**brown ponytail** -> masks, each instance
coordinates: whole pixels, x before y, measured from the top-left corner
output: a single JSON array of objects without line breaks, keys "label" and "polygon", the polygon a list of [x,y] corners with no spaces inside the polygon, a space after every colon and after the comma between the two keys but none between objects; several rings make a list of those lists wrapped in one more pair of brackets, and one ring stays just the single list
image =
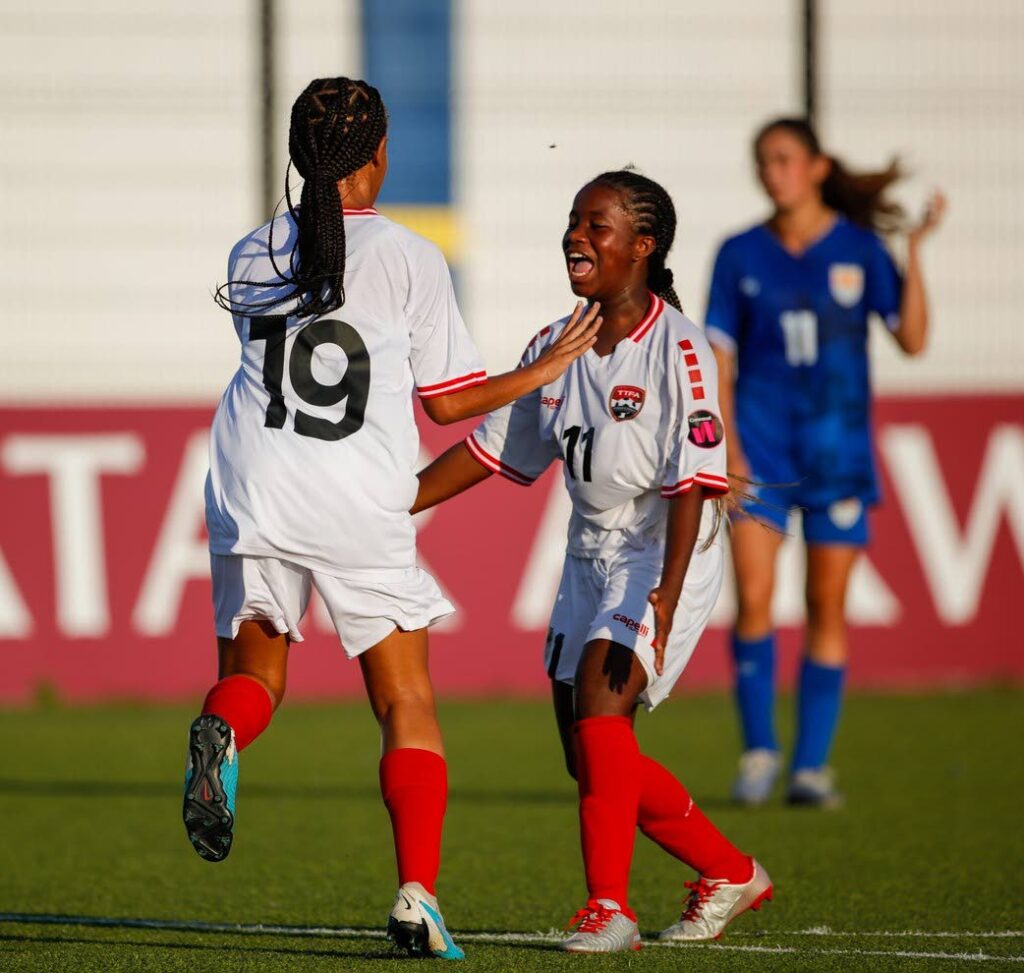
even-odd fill
[{"label": "brown ponytail", "polygon": [[886,190],[906,174],[895,156],[884,170],[868,172],[851,172],[840,159],[823,152],[816,132],[806,119],[784,117],[771,120],[759,130],[753,142],[755,151],[765,136],[774,131],[781,130],[793,135],[815,156],[826,155],[831,164],[830,172],[821,187],[822,199],[826,206],[842,214],[853,223],[883,233],[898,232],[906,227],[906,215],[902,206],[886,197]]}]

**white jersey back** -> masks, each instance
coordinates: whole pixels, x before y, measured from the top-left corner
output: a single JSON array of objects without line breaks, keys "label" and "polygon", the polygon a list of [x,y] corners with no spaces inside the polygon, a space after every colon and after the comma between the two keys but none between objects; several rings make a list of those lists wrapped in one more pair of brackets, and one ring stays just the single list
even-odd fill
[{"label": "white jersey back", "polygon": [[[648,312],[638,326],[606,356],[600,357],[591,349],[574,362],[560,379],[490,415],[465,441],[469,450],[480,463],[520,484],[530,484],[557,458],[563,459],[565,483],[573,504],[567,552],[581,557],[605,557],[624,547],[641,548],[663,540],[667,505],[661,500],[680,495],[698,484],[716,495],[727,491],[724,436],[717,405],[717,370],[711,349],[699,327],[653,294]],[[568,318],[540,331],[525,351],[522,364],[532,361],[560,334]]]},{"label": "white jersey back", "polygon": [[[415,567],[415,532],[408,512],[417,491],[415,469],[419,445],[411,399],[414,386],[423,398],[446,394],[486,381],[484,370],[458,310],[447,266],[438,248],[412,232],[370,210],[345,211],[346,246],[345,305],[319,318],[288,316],[291,305],[233,318],[241,346],[241,364],[217,408],[211,432],[211,469],[206,492],[210,548],[216,554],[274,555],[334,576],[370,576]],[[269,254],[271,223],[242,239],[232,252],[228,269],[232,301],[255,304],[276,294],[243,281],[281,281]],[[286,272],[298,230],[287,214],[272,224],[276,266]]]}]

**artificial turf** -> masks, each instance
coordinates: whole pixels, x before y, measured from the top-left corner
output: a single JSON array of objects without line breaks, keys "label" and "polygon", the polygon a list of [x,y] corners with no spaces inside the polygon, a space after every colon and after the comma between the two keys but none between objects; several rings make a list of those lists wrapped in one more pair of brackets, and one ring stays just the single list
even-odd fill
[{"label": "artificial turf", "polygon": [[[835,756],[849,806],[833,813],[786,808],[778,801],[754,812],[733,808],[725,801],[737,747],[731,707],[725,696],[683,697],[638,720],[641,747],[676,771],[721,829],[765,864],[776,882],[776,902],[738,921],[718,945],[652,948],[628,956],[576,957],[562,954],[543,936],[501,943],[502,933],[544,934],[563,924],[584,901],[573,785],[563,771],[551,713],[542,701],[443,702],[440,713],[448,747],[451,791],[439,895],[450,930],[464,934],[468,970],[626,969],[635,970],[931,970],[1019,968],[1024,960],[1024,898],[1017,883],[1024,861],[1022,829],[1024,692],[999,689],[929,696],[852,695]],[[284,706],[272,729],[241,757],[235,845],[228,861],[214,866],[198,859],[184,837],[179,810],[188,709],[126,706],[68,708],[52,705],[0,712],[0,815],[0,970],[393,970],[396,959],[380,936],[394,890],[390,828],[377,789],[378,735],[365,703]],[[641,837],[633,866],[631,900],[646,935],[676,919],[688,871]],[[292,926],[276,931],[187,929],[189,923]],[[170,920],[173,928],[147,928],[136,920]]]}]

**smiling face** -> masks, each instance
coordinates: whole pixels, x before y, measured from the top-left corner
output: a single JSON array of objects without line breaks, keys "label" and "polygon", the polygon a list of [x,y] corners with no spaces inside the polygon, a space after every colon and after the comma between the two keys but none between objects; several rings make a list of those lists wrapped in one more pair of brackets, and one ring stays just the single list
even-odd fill
[{"label": "smiling face", "polygon": [[768,129],[760,138],[755,147],[755,157],[758,179],[778,211],[790,210],[815,197],[820,199],[822,185],[829,173],[830,163],[826,156],[814,153],[798,136],[782,127]]},{"label": "smiling face", "polygon": [[604,185],[592,183],[585,186],[576,195],[562,242],[571,288],[575,294],[591,302],[597,300],[603,302],[633,288],[646,289],[647,259],[655,249],[654,237],[636,233],[619,191]]}]

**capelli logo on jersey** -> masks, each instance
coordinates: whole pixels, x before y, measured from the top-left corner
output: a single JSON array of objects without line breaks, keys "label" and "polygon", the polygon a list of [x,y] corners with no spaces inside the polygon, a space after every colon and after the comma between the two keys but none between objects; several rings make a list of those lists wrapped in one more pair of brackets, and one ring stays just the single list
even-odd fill
[{"label": "capelli logo on jersey", "polygon": [[630,420],[636,417],[642,409],[646,395],[645,390],[638,387],[627,385],[619,385],[613,388],[609,398],[609,405],[610,413],[616,421],[623,421]]},{"label": "capelli logo on jersey", "polygon": [[549,408],[553,410],[560,408],[563,402],[563,398],[559,397],[558,398],[547,396],[542,396],[540,400],[541,405]]},{"label": "capelli logo on jersey", "polygon": [[712,448],[723,442],[724,434],[722,423],[716,415],[706,410],[699,410],[689,414],[687,421],[689,427],[688,440],[696,446],[703,448]]},{"label": "capelli logo on jersey", "polygon": [[650,627],[642,622],[633,619],[621,614],[615,614],[612,619],[622,624],[628,629],[636,632],[644,638],[650,633]]}]

